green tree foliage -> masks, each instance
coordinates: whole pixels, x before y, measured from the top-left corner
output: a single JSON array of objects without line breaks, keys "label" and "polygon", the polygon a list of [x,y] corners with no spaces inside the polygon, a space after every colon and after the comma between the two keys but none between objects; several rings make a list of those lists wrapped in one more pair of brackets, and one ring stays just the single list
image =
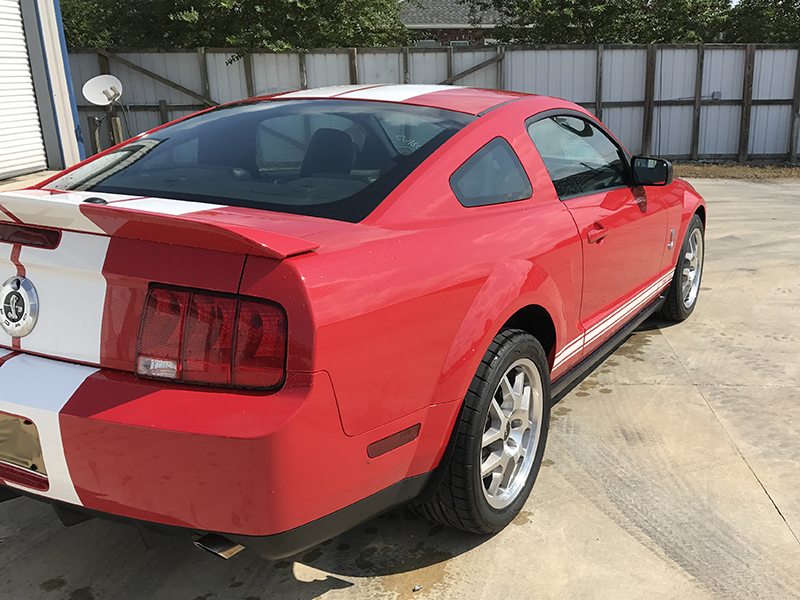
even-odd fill
[{"label": "green tree foliage", "polygon": [[726,41],[754,43],[800,43],[800,0],[743,0],[731,9],[730,27],[725,35]]},{"label": "green tree foliage", "polygon": [[399,17],[400,5],[396,0],[92,0],[60,0],[67,43],[70,47],[124,47],[157,48],[230,47],[246,49],[265,48],[277,51],[323,47],[396,45],[405,41],[405,29]]},{"label": "green tree foliage", "polygon": [[541,44],[590,43],[670,43],[714,41],[720,37],[727,21],[729,8],[728,0],[601,0],[597,2],[589,0],[460,0],[470,6],[475,13],[494,9],[499,15],[498,38],[507,42]]}]

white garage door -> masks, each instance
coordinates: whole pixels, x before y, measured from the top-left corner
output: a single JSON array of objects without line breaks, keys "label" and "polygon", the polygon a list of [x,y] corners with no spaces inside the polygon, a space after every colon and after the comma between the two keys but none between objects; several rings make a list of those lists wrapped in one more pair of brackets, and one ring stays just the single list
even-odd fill
[{"label": "white garage door", "polygon": [[46,164],[44,147],[21,15],[19,0],[0,0],[0,179],[45,169]]}]

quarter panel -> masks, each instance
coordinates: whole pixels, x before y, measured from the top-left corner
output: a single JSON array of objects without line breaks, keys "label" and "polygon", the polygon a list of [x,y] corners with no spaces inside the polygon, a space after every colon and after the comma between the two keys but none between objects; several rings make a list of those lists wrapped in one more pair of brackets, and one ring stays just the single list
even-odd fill
[{"label": "quarter panel", "polygon": [[387,237],[328,252],[320,252],[317,259],[303,261],[302,271],[309,288],[309,299],[318,323],[315,351],[315,367],[330,372],[346,434],[357,435],[433,403],[448,402],[457,398],[434,393],[443,359],[461,320],[489,268],[485,261],[476,263],[463,259],[463,247],[447,242],[455,232],[445,229],[399,235],[388,232]]},{"label": "quarter panel", "polygon": [[[537,102],[518,101],[497,109],[458,133],[393,193],[364,223],[343,234],[345,230],[322,232],[313,238],[321,244],[316,253],[294,259],[307,287],[317,326],[314,366],[330,373],[346,434],[357,435],[428,405],[462,400],[477,364],[498,329],[513,312],[533,302],[550,310],[557,327],[557,349],[581,336],[577,315],[580,298],[581,252],[575,224],[557,197],[523,124],[533,111],[550,109],[559,101]],[[499,134],[511,143],[527,171],[534,191],[531,199],[469,209],[461,206],[449,187],[449,176],[479,148]]]}]

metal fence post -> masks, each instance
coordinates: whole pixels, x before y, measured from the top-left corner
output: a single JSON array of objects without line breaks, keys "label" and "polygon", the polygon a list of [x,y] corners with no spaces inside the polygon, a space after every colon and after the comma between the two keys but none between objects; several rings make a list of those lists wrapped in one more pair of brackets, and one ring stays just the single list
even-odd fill
[{"label": "metal fence post", "polygon": [[598,43],[596,53],[596,76],[595,99],[595,116],[602,122],[603,117],[602,96],[603,59],[603,45]]},{"label": "metal fence post", "polygon": [[307,89],[308,87],[307,67],[306,62],[306,53],[300,52],[298,55],[299,70],[300,80],[300,85],[301,89]]},{"label": "metal fence post", "polygon": [[740,127],[738,157],[739,162],[746,162],[748,157],[749,138],[752,108],[752,99],[754,76],[755,44],[747,44],[745,58],[741,122]]},{"label": "metal fence post", "polygon": [[699,159],[699,138],[701,109],[703,76],[705,53],[705,47],[702,43],[698,45],[697,53],[698,52],[696,68],[694,103],[694,111],[692,127],[692,135],[691,160],[696,161]]},{"label": "metal fence post", "polygon": [[201,93],[205,98],[210,99],[210,89],[208,75],[208,68],[206,58],[205,47],[198,47],[197,50],[201,81]]},{"label": "metal fence post", "polygon": [[800,45],[797,50],[798,53],[796,67],[792,106],[792,114],[790,130],[789,153],[788,157],[791,162],[796,162],[798,157],[798,134],[800,134]]},{"label": "metal fence post", "polygon": [[351,84],[355,85],[359,83],[359,78],[357,54],[357,48],[349,48],[348,51],[350,82]]},{"label": "metal fence post", "polygon": [[255,96],[255,91],[253,67],[252,52],[247,52],[242,59],[245,77],[246,91],[248,98]]},{"label": "metal fence post", "polygon": [[654,117],[655,76],[656,64],[656,46],[652,44],[648,44],[647,48],[646,69],[645,78],[643,132],[641,153],[648,156],[652,151],[653,123]]}]

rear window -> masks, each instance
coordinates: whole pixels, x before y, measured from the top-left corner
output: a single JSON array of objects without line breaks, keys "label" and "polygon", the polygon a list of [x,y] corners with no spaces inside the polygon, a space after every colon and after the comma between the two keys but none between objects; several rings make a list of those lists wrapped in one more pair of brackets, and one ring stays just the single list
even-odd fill
[{"label": "rear window", "polygon": [[65,190],[85,190],[179,199],[247,207],[356,222],[368,216],[425,158],[476,117],[451,111],[398,104],[335,100],[269,101],[228,106],[198,115],[160,130],[93,161],[51,182],[46,189]]}]

